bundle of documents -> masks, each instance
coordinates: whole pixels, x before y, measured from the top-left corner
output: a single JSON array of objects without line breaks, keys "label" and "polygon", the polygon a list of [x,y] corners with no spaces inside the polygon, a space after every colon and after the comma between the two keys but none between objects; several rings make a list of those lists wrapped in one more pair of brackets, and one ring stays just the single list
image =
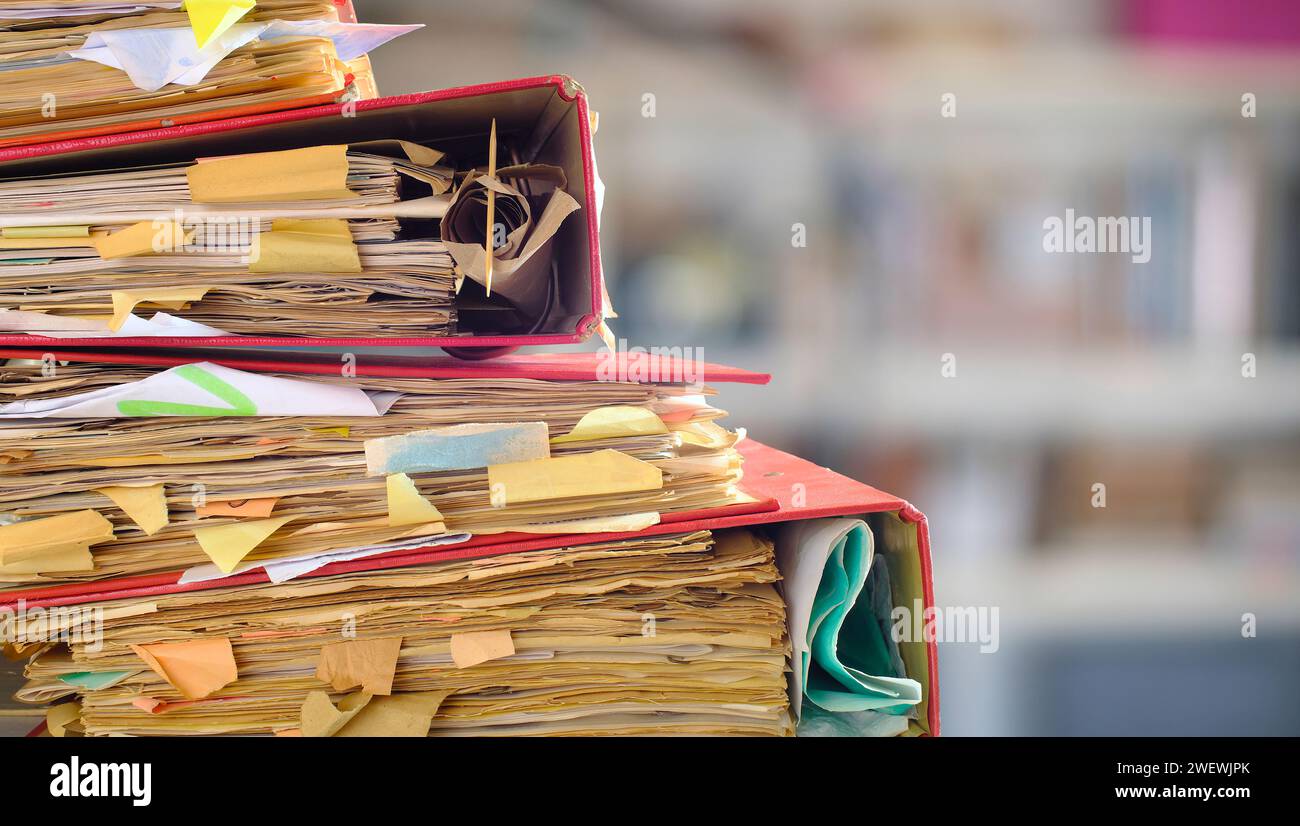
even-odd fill
[{"label": "bundle of documents", "polygon": [[184,581],[206,581],[262,567],[275,580],[290,579],[334,561],[508,531],[552,534],[636,530],[658,523],[660,513],[751,502],[736,486],[741,474],[735,434],[713,422],[724,413],[707,403],[711,389],[671,383],[573,382],[483,378],[447,380],[340,377],[307,379],[248,373],[206,362],[162,370],[60,367],[47,379],[42,364],[5,367],[0,385],[11,401],[0,403],[0,513],[9,524],[0,525],[0,590],[50,580],[70,581],[185,569]]},{"label": "bundle of documents", "polygon": [[[454,261],[427,220],[444,212],[454,172],[436,151],[408,142],[391,140],[201,159],[185,164],[0,181],[0,331],[81,338],[138,335],[197,336],[268,333],[310,336],[445,334],[453,328]],[[161,319],[134,314],[137,308],[169,311]]]},{"label": "bundle of documents", "polygon": [[303,581],[116,601],[102,605],[102,621],[92,642],[78,638],[67,648],[43,650],[32,658],[20,700],[46,702],[76,695],[80,702],[57,706],[80,734],[275,734],[313,736],[791,734],[784,675],[787,651],[784,604],[772,584],[778,578],[771,542],[739,529],[649,537]]},{"label": "bundle of documents", "polygon": [[[48,341],[0,367],[0,644],[9,659],[27,659],[19,701],[49,705],[45,724],[52,735],[416,736],[897,734],[928,731],[934,650],[894,639],[890,612],[929,572],[924,520],[911,506],[825,470],[753,443],[723,425],[703,377],[764,382],[757,374],[664,358],[635,365],[615,354],[598,257],[598,191],[583,100],[565,83],[524,84],[425,104],[418,115],[397,100],[322,130],[295,120],[288,130],[155,141],[123,137],[113,149],[42,158],[42,175],[0,179],[0,333],[123,343],[234,344],[211,337],[350,339],[484,337],[601,331],[616,371],[541,357],[431,371],[385,362],[359,376],[354,354],[342,355],[337,373],[304,376],[292,360],[46,352]],[[359,25],[333,0],[0,0],[0,144],[105,134],[155,119],[291,104],[365,85],[365,52],[414,27]],[[742,488],[742,450],[758,464],[753,497]],[[736,526],[799,520],[786,528]]]},{"label": "bundle of documents", "polygon": [[334,101],[350,84],[356,97],[376,96],[366,52],[419,26],[373,26],[339,21],[339,4],[326,0],[177,0],[173,2],[111,2],[107,0],[0,0],[0,137],[0,146],[33,142],[50,135],[81,137],[155,125],[162,119],[174,122]]}]

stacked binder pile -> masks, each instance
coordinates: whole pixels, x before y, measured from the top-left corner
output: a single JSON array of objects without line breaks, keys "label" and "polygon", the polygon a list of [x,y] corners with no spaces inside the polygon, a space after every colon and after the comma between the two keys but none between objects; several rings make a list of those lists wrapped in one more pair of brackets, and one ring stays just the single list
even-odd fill
[{"label": "stacked binder pile", "polygon": [[0,0],[0,142],[0,146],[96,135],[290,107],[333,102],[346,93],[356,99],[376,96],[366,53],[383,42],[419,26],[377,26],[356,24],[350,5],[320,0],[197,0],[167,2],[96,0]]},{"label": "stacked binder pile", "polygon": [[[37,151],[31,171],[0,159],[0,343],[18,344],[0,367],[0,637],[10,658],[26,660],[21,702],[46,705],[53,735],[241,734],[319,736],[734,734],[937,732],[933,638],[900,639],[891,629],[893,607],[930,604],[924,518],[907,503],[752,442],[720,423],[716,384],[767,381],[763,375],[669,356],[523,356],[479,362],[273,351],[125,352],[114,346],[315,343],[528,344],[608,332],[595,217],[599,205],[585,96],[569,78],[544,78],[376,103],[354,119],[337,108],[286,122],[264,120],[175,133],[154,153],[147,138],[129,135],[73,153]],[[249,24],[260,31],[216,60],[211,87],[185,75],[186,96],[222,95],[321,42],[276,34],[294,20],[334,31],[333,4],[264,0],[222,18],[214,43]],[[0,3],[0,17],[32,20],[2,33],[62,32],[62,48],[110,49],[125,17],[139,29],[170,26],[225,4]],[[86,69],[53,47],[3,70],[77,79]],[[110,61],[89,68],[115,83],[137,74]],[[127,98],[158,107],[165,98],[126,92]],[[107,83],[91,96],[120,102]]]},{"label": "stacked binder pile", "polygon": [[[756,501],[737,487],[741,474],[736,434],[718,425],[713,388],[671,383],[476,378],[462,379],[291,378],[197,363],[162,371],[117,367],[60,367],[15,363],[0,371],[8,402],[1,405],[0,580],[7,591],[177,571],[176,584],[202,590],[103,601],[51,615],[34,650],[21,699],[41,703],[81,695],[74,730],[88,734],[267,733],[344,734],[468,734],[788,733],[785,617],[772,541],[740,529],[608,538],[657,526],[665,515],[748,505]],[[413,548],[447,547],[499,534],[570,537],[563,547],[305,579],[326,565],[365,560]],[[226,586],[258,571],[270,582]]]}]

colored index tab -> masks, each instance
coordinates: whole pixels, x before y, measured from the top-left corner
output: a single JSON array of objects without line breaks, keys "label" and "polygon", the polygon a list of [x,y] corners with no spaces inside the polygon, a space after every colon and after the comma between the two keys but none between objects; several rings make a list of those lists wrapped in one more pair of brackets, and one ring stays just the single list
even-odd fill
[{"label": "colored index tab", "polygon": [[74,238],[90,238],[90,226],[46,226],[44,227],[6,227],[0,230],[0,237],[8,239],[51,239]]},{"label": "colored index tab", "polygon": [[189,303],[201,300],[210,288],[205,286],[154,288],[134,290],[111,291],[114,314],[109,324],[111,330],[116,331],[120,329],[137,306],[141,304],[148,304],[174,310],[183,310]]},{"label": "colored index tab", "polygon": [[470,423],[431,428],[396,436],[367,439],[364,444],[368,476],[415,472],[432,472],[481,468],[497,464],[544,458],[550,455],[547,425],[543,422],[523,422],[519,423]]},{"label": "colored index tab", "polygon": [[256,0],[184,0],[184,7],[188,15],[198,48],[202,49],[214,38],[222,34],[254,8]]},{"label": "colored index tab", "polygon": [[270,516],[279,500],[279,498],[263,498],[209,502],[203,505],[196,507],[195,512],[199,517],[214,516],[231,516],[245,518],[265,518]]},{"label": "colored index tab", "polygon": [[331,684],[337,692],[359,687],[368,695],[390,695],[402,643],[402,637],[388,637],[375,639],[353,640],[327,644],[322,647],[315,678]]},{"label": "colored index tab", "polygon": [[388,524],[393,527],[409,525],[443,522],[443,516],[432,503],[425,499],[409,476],[403,473],[388,476],[386,481],[388,513]]},{"label": "colored index tab", "polygon": [[326,145],[298,149],[242,155],[200,161],[186,169],[191,199],[195,203],[240,203],[351,199],[357,196],[347,187],[348,165],[347,145]]},{"label": "colored index tab", "polygon": [[145,486],[108,486],[96,490],[110,499],[147,535],[153,535],[168,524],[169,520],[164,484],[159,483]]},{"label": "colored index tab", "polygon": [[195,528],[194,535],[201,547],[223,573],[231,573],[241,560],[293,517],[287,516],[265,519],[244,521],[225,525]]},{"label": "colored index tab", "polygon": [[44,518],[30,519],[0,527],[0,562],[6,565],[56,552],[66,552],[70,547],[91,545],[113,539],[113,525],[95,510],[87,509]]},{"label": "colored index tab", "polygon": [[450,641],[450,649],[454,664],[459,669],[468,668],[482,663],[515,655],[515,649],[510,629],[495,630],[481,631],[452,634]]},{"label": "colored index tab", "polygon": [[142,221],[110,234],[92,236],[93,245],[103,260],[180,251],[193,240],[194,232],[187,233],[181,224],[171,221]]},{"label": "colored index tab", "polygon": [[625,405],[616,405],[598,408],[586,414],[569,433],[554,437],[550,440],[552,444],[643,435],[656,435],[668,433],[668,428],[654,412],[645,408]]},{"label": "colored index tab", "polygon": [[589,453],[489,466],[488,471],[490,496],[494,505],[500,506],[518,503],[622,493],[661,489],[663,485],[662,472],[654,465],[615,450],[607,449]]},{"label": "colored index tab", "polygon": [[193,700],[207,697],[237,679],[237,669],[230,640],[225,637],[189,640],[185,642],[142,645],[130,645],[131,649],[160,677],[188,699]]},{"label": "colored index tab", "polygon": [[369,704],[372,698],[370,694],[362,692],[343,697],[336,708],[325,691],[313,691],[308,694],[301,708],[300,731],[302,737],[331,737],[340,730]]},{"label": "colored index tab", "polygon": [[362,273],[358,247],[353,240],[347,221],[343,219],[281,220],[273,221],[272,231],[256,235],[249,256],[249,271],[257,273]]}]

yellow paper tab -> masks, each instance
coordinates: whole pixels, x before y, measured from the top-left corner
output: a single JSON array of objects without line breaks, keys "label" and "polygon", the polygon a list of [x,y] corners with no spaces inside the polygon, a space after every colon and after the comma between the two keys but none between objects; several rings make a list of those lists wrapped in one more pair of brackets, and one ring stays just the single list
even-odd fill
[{"label": "yellow paper tab", "polygon": [[71,701],[52,706],[46,711],[46,727],[50,735],[54,737],[62,737],[67,736],[67,727],[72,724],[80,724],[81,718],[81,707],[79,702]]},{"label": "yellow paper tab", "polygon": [[169,221],[143,221],[116,232],[93,238],[95,248],[102,259],[111,259],[161,253],[170,253],[178,251],[193,240],[193,232],[187,234],[181,224]]},{"label": "yellow paper tab", "polygon": [[131,645],[131,649],[158,675],[188,699],[194,700],[206,697],[236,680],[238,675],[232,647],[227,637],[197,639],[179,643],[165,643],[146,645]]},{"label": "yellow paper tab", "polygon": [[613,494],[660,489],[663,485],[662,472],[653,465],[615,450],[606,449],[589,453],[489,466],[488,470],[489,492],[492,503],[497,506],[555,499]]},{"label": "yellow paper tab", "polygon": [[371,700],[371,695],[364,693],[357,693],[344,697],[336,708],[327,693],[322,691],[311,691],[301,707],[300,732],[302,737],[331,737],[340,730],[368,705]]},{"label": "yellow paper tab", "polygon": [[220,36],[245,15],[255,6],[255,0],[184,0],[184,7],[188,15],[198,48],[202,49],[214,38]]},{"label": "yellow paper tab", "polygon": [[329,426],[327,427],[317,427],[307,428],[308,431],[319,435],[333,435],[347,438],[350,434],[350,426]]},{"label": "yellow paper tab", "polygon": [[457,668],[464,669],[485,662],[511,656],[516,652],[509,629],[460,633],[452,635],[450,641],[451,656]]},{"label": "yellow paper tab", "polygon": [[710,421],[675,423],[671,426],[672,432],[678,437],[683,444],[693,445],[710,449],[717,449],[733,443],[736,437],[720,425]]},{"label": "yellow paper tab", "polygon": [[154,288],[137,290],[111,291],[114,314],[109,323],[110,329],[114,331],[120,329],[130,315],[139,304],[147,304],[172,310],[182,310],[191,302],[202,300],[211,287],[205,286]]},{"label": "yellow paper tab", "polygon": [[88,238],[0,238],[0,250],[27,250],[73,248],[96,248],[98,239],[108,236],[106,232],[99,232]]},{"label": "yellow paper tab", "polygon": [[168,524],[169,520],[165,489],[162,483],[145,486],[113,486],[96,489],[100,493],[108,497],[147,535],[153,535]]},{"label": "yellow paper tab", "polygon": [[427,737],[432,720],[449,692],[419,692],[372,698],[351,720],[338,729],[335,737]]},{"label": "yellow paper tab", "polygon": [[402,643],[401,636],[375,639],[353,640],[323,645],[316,672],[317,679],[331,684],[337,692],[359,687],[364,692],[371,695],[388,695],[392,693],[392,684]]},{"label": "yellow paper tab", "polygon": [[[501,529],[501,532],[517,532],[540,534],[596,533],[620,533],[641,531],[660,522],[660,514],[656,512],[645,512],[607,517],[599,517],[569,520],[517,526]],[[496,530],[486,531],[476,530],[476,534],[490,532],[495,534]]]},{"label": "yellow paper tab", "polygon": [[81,543],[74,543],[66,546],[53,546],[45,548],[38,557],[20,558],[0,564],[0,574],[21,574],[25,575],[66,573],[94,571],[93,557],[87,544]]},{"label": "yellow paper tab", "polygon": [[272,232],[281,233],[297,233],[318,236],[348,239],[352,238],[351,231],[347,220],[339,218],[310,219],[281,218],[272,220]]},{"label": "yellow paper tab", "polygon": [[257,235],[250,251],[249,268],[254,273],[362,273],[358,248],[353,240],[346,221],[342,219],[314,220],[275,221],[271,232]]},{"label": "yellow paper tab", "polygon": [[191,199],[195,203],[239,203],[350,199],[356,196],[347,186],[348,164],[346,145],[328,145],[204,160],[186,169]]},{"label": "yellow paper tab", "polygon": [[598,408],[585,415],[569,433],[549,439],[552,444],[634,436],[666,434],[669,430],[662,420],[651,410],[634,406],[618,405]]},{"label": "yellow paper tab", "polygon": [[90,546],[113,538],[112,523],[95,510],[88,509],[44,518],[31,519],[0,527],[0,564],[7,565],[23,561],[30,561],[47,555],[65,553],[73,546]]},{"label": "yellow paper tab", "polygon": [[439,522],[443,522],[443,516],[433,504],[423,497],[414,483],[405,472],[388,476],[386,482],[387,489],[388,523],[391,527]]},{"label": "yellow paper tab", "polygon": [[235,500],[219,502],[211,502],[196,508],[196,514],[201,517],[212,516],[232,516],[246,518],[264,518],[269,517],[278,502],[278,498],[261,498],[257,499]]},{"label": "yellow paper tab", "polygon": [[267,519],[252,520],[217,526],[195,528],[194,535],[201,547],[223,573],[229,573],[255,548],[294,517],[286,516]]},{"label": "yellow paper tab", "polygon": [[90,238],[90,226],[45,226],[43,227],[6,227],[0,230],[0,237],[7,239],[49,239]]}]

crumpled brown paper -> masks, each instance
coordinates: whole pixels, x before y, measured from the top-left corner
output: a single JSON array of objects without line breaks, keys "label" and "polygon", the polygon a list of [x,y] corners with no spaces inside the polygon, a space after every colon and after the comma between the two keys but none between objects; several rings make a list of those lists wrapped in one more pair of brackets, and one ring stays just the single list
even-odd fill
[{"label": "crumpled brown paper", "polygon": [[[522,312],[536,319],[544,311],[549,289],[551,254],[550,243],[564,219],[581,206],[564,190],[565,174],[559,167],[542,164],[528,164],[502,168],[494,178],[477,170],[469,172],[456,191],[441,223],[442,239],[463,275],[486,286],[486,240],[491,229],[486,226],[486,204],[488,189],[496,193],[494,222],[505,228],[505,241],[494,249],[491,291],[503,296]],[[533,209],[537,204],[545,204],[534,221]],[[523,187],[533,190],[532,194],[524,194]]]}]

